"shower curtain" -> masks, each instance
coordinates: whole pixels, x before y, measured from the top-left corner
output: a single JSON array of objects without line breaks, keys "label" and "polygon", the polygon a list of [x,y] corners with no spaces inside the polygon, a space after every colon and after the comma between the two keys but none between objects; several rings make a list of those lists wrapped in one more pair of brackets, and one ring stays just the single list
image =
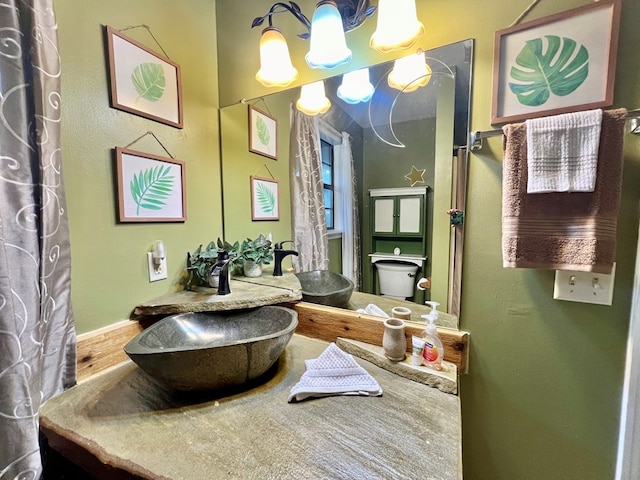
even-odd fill
[{"label": "shower curtain", "polygon": [[357,196],[356,180],[350,136],[347,132],[342,132],[341,136],[340,153],[339,177],[341,180],[340,188],[345,199],[341,204],[342,208],[343,230],[342,235],[342,273],[353,281],[356,289],[359,291],[361,287],[360,248],[359,222]]},{"label": "shower curtain", "polygon": [[329,269],[328,245],[321,164],[320,141],[318,122],[316,117],[309,116],[293,108],[292,113],[293,118],[290,143],[290,177],[292,226],[294,246],[299,255],[291,259],[296,272],[301,272],[313,270],[325,270]]},{"label": "shower curtain", "polygon": [[52,0],[3,0],[0,4],[0,330],[0,479],[38,479],[42,473],[38,429],[38,412],[42,403],[75,383],[75,332],[70,303],[70,254],[66,204],[62,179],[60,143],[60,60],[57,49],[57,29]]}]

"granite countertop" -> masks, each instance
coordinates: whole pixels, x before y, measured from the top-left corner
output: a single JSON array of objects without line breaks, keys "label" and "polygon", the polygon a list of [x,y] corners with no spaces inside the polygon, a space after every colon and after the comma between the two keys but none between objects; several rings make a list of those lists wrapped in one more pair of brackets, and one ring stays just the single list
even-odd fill
[{"label": "granite countertop", "polygon": [[[393,307],[398,306],[408,307],[412,312],[410,321],[418,323],[427,323],[427,321],[420,316],[428,314],[431,310],[430,306],[416,303],[404,300],[399,300],[389,297],[354,291],[346,308],[353,310],[364,309],[368,304],[372,303],[382,309],[390,316],[392,315],[391,311]],[[439,316],[436,325],[458,330],[458,317],[438,310]]]},{"label": "granite countertop", "polygon": [[264,272],[260,277],[252,278],[241,276],[231,277],[230,282],[231,293],[227,295],[217,295],[217,289],[198,286],[195,290],[185,290],[167,294],[136,306],[134,310],[134,316],[171,315],[181,313],[211,311],[220,311],[235,310],[298,301],[302,299],[302,293],[299,281],[294,273],[285,273],[281,276],[276,277],[272,276],[272,268],[265,267]]},{"label": "granite countertop", "polygon": [[191,480],[221,478],[264,479],[284,478],[291,479],[326,478],[346,479],[427,477],[434,479],[462,479],[460,398],[401,377],[356,357],[357,361],[378,381],[384,392],[382,397],[338,396],[314,399],[292,404],[287,403],[288,394],[305,370],[304,360],[318,357],[328,343],[296,334],[268,378],[254,388],[225,393],[178,394],[158,383],[129,361],[94,377],[45,403],[41,410],[41,427],[51,446],[92,471],[107,466],[108,472],[99,478],[119,478],[113,472],[133,474],[136,478],[155,478]]}]

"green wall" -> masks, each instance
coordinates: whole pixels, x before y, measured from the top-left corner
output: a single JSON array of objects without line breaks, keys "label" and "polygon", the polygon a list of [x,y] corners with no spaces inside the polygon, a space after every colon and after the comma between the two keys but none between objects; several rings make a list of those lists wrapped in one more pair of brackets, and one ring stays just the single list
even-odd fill
[{"label": "green wall", "polygon": [[[185,263],[186,252],[222,234],[222,217],[220,187],[217,69],[215,4],[213,0],[191,0],[185,3],[166,0],[114,0],[107,2],[72,0],[55,0],[54,5],[59,25],[59,46],[62,62],[62,155],[69,216],[72,257],[72,302],[78,332],[85,332],[128,318],[135,305],[178,289]],[[119,29],[146,23],[170,58],[181,66],[184,113],[184,129],[178,129],[109,107],[108,85],[103,24]],[[148,131],[153,132],[172,155],[186,163],[187,219],[185,223],[157,223],[119,224],[117,220],[113,147],[127,145]],[[146,253],[157,238],[165,241],[168,261],[168,279],[152,283],[148,279]],[[156,51],[161,51],[145,28],[134,28],[124,33]],[[163,156],[168,155],[150,135],[130,148]]]},{"label": "green wall", "polygon": [[[640,138],[628,134],[625,139],[625,161],[621,211],[618,227],[617,269],[613,306],[597,306],[552,300],[554,271],[503,269],[501,255],[501,139],[488,140],[484,149],[471,155],[470,162],[462,299],[461,327],[471,332],[471,372],[461,379],[463,426],[463,458],[466,480],[562,479],[599,480],[614,477],[622,382],[638,226],[637,215],[640,175]],[[494,32],[510,25],[531,2],[449,0],[445,2],[417,0],[418,13],[428,32],[418,45],[424,50],[469,38],[476,39],[471,129],[490,130]],[[259,67],[258,48],[260,29],[249,29],[253,17],[266,13],[273,1],[217,0],[221,106],[237,102],[239,98],[253,98],[269,92],[252,78]],[[640,55],[636,52],[636,19],[640,18],[640,2],[625,1],[623,6],[615,90],[615,106],[639,108]],[[403,55],[403,51],[385,57],[368,49],[368,39],[376,25],[371,20],[347,36],[355,57],[350,66],[327,72],[312,71],[304,67],[305,42],[294,37],[303,30],[289,15],[279,15],[275,21],[288,38],[294,62],[301,72],[300,84]],[[560,0],[539,3],[525,19],[531,20],[587,4],[587,0]],[[311,16],[316,0],[300,0],[300,7]]]}]

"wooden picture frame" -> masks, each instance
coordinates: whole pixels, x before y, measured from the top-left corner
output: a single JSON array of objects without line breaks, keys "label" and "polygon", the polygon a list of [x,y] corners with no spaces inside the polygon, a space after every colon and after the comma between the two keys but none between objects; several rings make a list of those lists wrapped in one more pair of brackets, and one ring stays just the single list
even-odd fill
[{"label": "wooden picture frame", "polygon": [[111,107],[179,128],[183,128],[183,109],[181,87],[181,70],[178,64],[152,50],[110,26],[105,26],[108,48],[110,95],[110,103]]},{"label": "wooden picture frame", "polygon": [[609,0],[595,3],[497,31],[495,35],[492,107],[491,124],[500,124],[538,117],[606,107],[612,105],[621,7],[621,0]]},{"label": "wooden picture frame", "polygon": [[251,188],[251,203],[252,221],[260,221],[279,220],[279,183],[276,179],[250,176]]},{"label": "wooden picture frame", "polygon": [[249,150],[254,153],[276,160],[277,160],[277,120],[266,113],[258,109],[252,105],[248,105],[249,132]]},{"label": "wooden picture frame", "polygon": [[127,149],[116,146],[116,167],[119,222],[186,222],[186,190],[185,163],[182,161]]}]

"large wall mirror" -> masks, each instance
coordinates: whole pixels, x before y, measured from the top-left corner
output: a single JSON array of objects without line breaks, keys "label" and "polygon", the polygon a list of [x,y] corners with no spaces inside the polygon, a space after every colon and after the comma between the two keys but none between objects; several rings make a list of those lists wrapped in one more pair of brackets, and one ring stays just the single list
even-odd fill
[{"label": "large wall mirror", "polygon": [[[427,187],[425,224],[426,260],[417,275],[431,278],[431,289],[421,292],[417,290],[413,300],[419,303],[431,299],[439,302],[443,311],[456,315],[459,311],[463,226],[452,227],[447,210],[454,208],[464,211],[464,196],[466,188],[466,170],[473,55],[473,39],[428,50],[424,56],[432,71],[428,84],[410,92],[388,88],[386,77],[394,65],[392,61],[370,67],[371,83],[377,88],[369,103],[348,104],[335,95],[343,75],[325,79],[325,91],[332,104],[330,110],[319,116],[322,124],[334,132],[346,132],[350,135],[357,185],[357,208],[360,221],[359,235],[361,256],[362,292],[378,293],[378,284],[369,254],[381,249],[391,252],[397,247],[411,252],[412,242],[398,245],[396,239],[375,243],[371,235],[371,203],[370,190],[421,187]],[[283,91],[222,108],[220,112],[224,234],[227,239],[241,239],[258,233],[271,233],[276,241],[290,239],[291,220],[289,186],[289,144],[291,107],[299,97],[300,87]],[[248,103],[277,120],[277,160],[250,152],[248,146]],[[278,221],[257,222],[251,220],[250,176],[268,177],[278,181],[280,192],[280,211]],[[330,241],[332,270],[344,253],[339,239]]]}]

